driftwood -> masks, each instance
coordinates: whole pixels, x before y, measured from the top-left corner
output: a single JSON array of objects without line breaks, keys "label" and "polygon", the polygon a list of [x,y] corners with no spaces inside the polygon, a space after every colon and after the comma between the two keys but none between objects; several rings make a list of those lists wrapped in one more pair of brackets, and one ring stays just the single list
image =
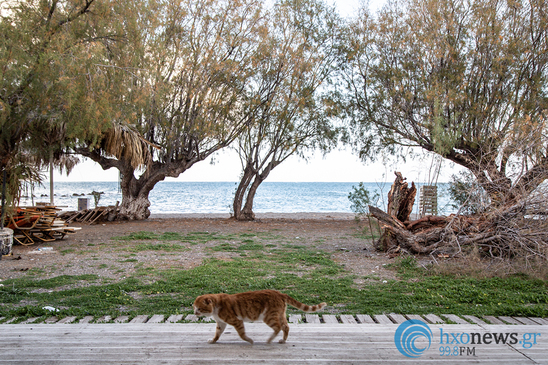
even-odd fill
[{"label": "driftwood", "polygon": [[458,254],[472,247],[476,247],[484,254],[500,257],[523,257],[527,259],[534,257],[548,259],[548,219],[543,215],[534,212],[540,212],[538,201],[532,202],[525,199],[511,206],[499,207],[486,213],[469,216],[458,215],[442,216],[426,216],[416,220],[409,220],[416,192],[413,183],[408,187],[400,173],[396,173],[396,179],[388,195],[388,207],[386,212],[369,205],[370,215],[377,219],[382,230],[381,238],[375,244],[377,250],[391,253],[406,251],[412,254],[439,254],[443,256]]},{"label": "driftwood", "polygon": [[410,188],[400,172],[395,172],[396,178],[388,194],[388,200],[387,213],[392,216],[397,218],[400,222],[408,221],[412,211],[417,190],[413,181]]}]

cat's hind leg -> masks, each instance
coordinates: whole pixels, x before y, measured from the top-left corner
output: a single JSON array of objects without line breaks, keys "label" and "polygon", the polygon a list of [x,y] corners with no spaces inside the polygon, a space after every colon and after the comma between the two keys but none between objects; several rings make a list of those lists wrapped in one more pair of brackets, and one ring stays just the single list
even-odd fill
[{"label": "cat's hind leg", "polygon": [[[267,341],[268,344],[271,343],[278,334],[283,327],[282,326],[278,317],[276,316],[277,317],[265,318],[264,322],[270,327],[275,331]],[[281,340],[280,339],[280,343],[286,342]],[[285,334],[285,330],[284,333],[284,337],[288,337]]]},{"label": "cat's hind leg", "polygon": [[208,341],[208,343],[212,344],[216,343],[219,338],[224,331],[227,325],[227,323],[219,321],[217,321],[216,331],[215,334],[214,338]]},{"label": "cat's hind leg", "polygon": [[289,332],[289,328],[286,317],[285,316],[285,312],[281,319],[280,318],[281,324],[281,328],[283,332],[283,338],[279,340],[279,343],[285,343],[288,337]]}]

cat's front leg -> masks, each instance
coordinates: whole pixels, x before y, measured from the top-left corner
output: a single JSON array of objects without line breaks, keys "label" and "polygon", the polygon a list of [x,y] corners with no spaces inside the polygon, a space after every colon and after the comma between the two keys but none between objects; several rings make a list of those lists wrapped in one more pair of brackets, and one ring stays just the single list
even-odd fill
[{"label": "cat's front leg", "polygon": [[254,341],[246,335],[244,326],[243,321],[239,320],[231,322],[230,324],[236,329],[238,333],[241,338],[242,339],[252,344],[254,343]]},{"label": "cat's front leg", "polygon": [[227,325],[227,323],[219,321],[216,321],[217,324],[216,329],[215,335],[213,339],[209,340],[208,343],[212,344],[216,343],[219,338],[224,331]]}]

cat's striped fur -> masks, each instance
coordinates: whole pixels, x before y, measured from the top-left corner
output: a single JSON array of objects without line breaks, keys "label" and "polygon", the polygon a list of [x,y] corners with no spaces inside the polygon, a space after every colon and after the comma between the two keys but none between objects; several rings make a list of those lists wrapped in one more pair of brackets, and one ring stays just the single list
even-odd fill
[{"label": "cat's striped fur", "polygon": [[283,333],[283,338],[278,342],[283,343],[287,340],[289,329],[286,317],[286,304],[289,304],[297,308],[306,312],[313,312],[319,310],[324,307],[326,303],[310,306],[299,302],[288,295],[274,290],[261,290],[230,295],[222,293],[220,294],[208,294],[197,297],[194,303],[194,313],[198,316],[211,316],[215,319],[217,324],[215,336],[209,343],[215,343],[219,338],[225,329],[227,324],[233,325],[241,338],[253,344],[253,340],[246,336],[243,322],[263,321],[275,331],[266,343],[270,343],[278,334],[282,329]]}]

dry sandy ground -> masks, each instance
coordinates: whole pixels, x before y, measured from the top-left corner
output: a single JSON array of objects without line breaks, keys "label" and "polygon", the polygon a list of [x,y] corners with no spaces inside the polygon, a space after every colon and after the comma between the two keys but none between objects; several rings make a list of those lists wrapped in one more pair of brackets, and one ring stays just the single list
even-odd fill
[{"label": "dry sandy ground", "polygon": [[112,239],[141,231],[158,233],[175,232],[184,235],[194,232],[216,232],[221,235],[260,233],[256,240],[261,241],[261,233],[268,233],[292,244],[305,245],[331,253],[333,258],[359,277],[374,276],[376,280],[394,278],[394,272],[383,266],[393,261],[385,255],[376,253],[371,246],[371,240],[362,234],[362,230],[351,214],[331,213],[315,213],[269,214],[258,214],[258,220],[251,222],[239,222],[228,218],[228,215],[157,215],[145,221],[116,222],[94,225],[70,224],[83,228],[75,234],[61,240],[28,246],[13,245],[13,256],[3,258],[0,262],[0,279],[16,278],[28,275],[43,278],[65,275],[95,274],[105,278],[116,280],[132,275],[137,269],[156,268],[190,268],[201,264],[202,260],[210,257],[229,258],[237,253],[223,251],[214,252],[206,247],[220,244],[217,242],[204,242],[197,244],[189,244],[184,251],[140,250],[130,250],[134,242]]}]

